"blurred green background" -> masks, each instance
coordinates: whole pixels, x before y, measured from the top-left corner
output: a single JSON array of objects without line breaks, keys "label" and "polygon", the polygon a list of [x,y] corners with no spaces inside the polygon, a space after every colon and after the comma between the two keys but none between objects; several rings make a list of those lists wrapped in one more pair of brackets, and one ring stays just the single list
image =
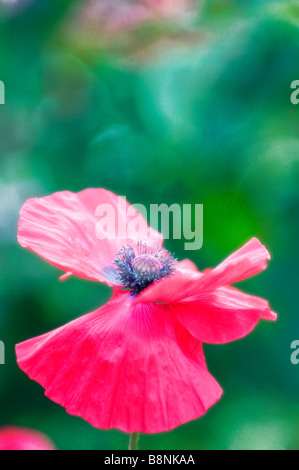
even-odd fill
[{"label": "blurred green background", "polygon": [[241,284],[241,290],[267,298],[279,317],[277,323],[262,322],[251,335],[237,342],[219,346],[204,346],[209,370],[224,388],[224,396],[204,417],[168,433],[141,436],[141,449],[299,449],[299,366],[290,364],[291,342],[299,339],[298,274],[299,184],[299,108],[290,103],[290,83],[299,78],[299,6],[297,1],[235,0],[164,0],[126,1],[0,0],[0,79],[5,83],[7,103],[0,108],[0,338],[6,346],[6,365],[0,366],[0,425],[12,424],[35,428],[49,435],[59,449],[126,449],[128,436],[122,432],[97,430],[81,419],[67,415],[63,408],[44,397],[42,388],[19,370],[15,361],[14,344],[48,331],[98,307],[108,300],[111,291],[102,285],[74,278],[62,283],[58,282],[59,271],[16,243],[18,212],[27,198],[64,190],[78,191],[87,187],[104,187],[126,197],[131,203],[204,203],[204,247],[196,252],[184,252],[182,240],[167,241],[165,246],[181,258],[190,257],[200,269],[214,266],[254,235],[260,239],[272,253],[272,261],[264,273]]}]

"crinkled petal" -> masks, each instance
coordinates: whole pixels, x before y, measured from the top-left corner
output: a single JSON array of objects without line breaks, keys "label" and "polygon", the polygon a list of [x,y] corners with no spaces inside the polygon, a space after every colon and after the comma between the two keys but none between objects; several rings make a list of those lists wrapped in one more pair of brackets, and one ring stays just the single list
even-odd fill
[{"label": "crinkled petal", "polygon": [[185,298],[186,294],[190,290],[190,286],[194,282],[202,277],[202,273],[198,272],[196,265],[186,258],[185,260],[178,262],[175,273],[171,276],[152,284],[141,292],[134,300],[134,304],[151,302],[155,301],[168,303],[180,301]]},{"label": "crinkled petal", "polygon": [[261,298],[242,293],[238,290],[231,287],[221,287],[212,292],[206,292],[184,302],[172,304],[171,308],[182,325],[195,337],[201,341],[208,343],[225,343],[239,339],[245,336],[253,330],[261,318],[263,319],[275,321],[277,317],[276,313],[272,312],[267,301]]},{"label": "crinkled petal", "polygon": [[195,273],[200,274],[197,267],[192,261],[188,259],[184,259],[184,260],[177,262],[176,269],[177,267],[177,271],[181,272],[183,274],[190,274]]},{"label": "crinkled petal", "polygon": [[[148,227],[146,220],[124,199],[104,189],[87,189],[77,193],[67,191],[59,192],[46,197],[29,199],[22,208],[19,222],[18,241],[24,247],[33,251],[46,260],[67,273],[61,279],[65,279],[72,274],[92,280],[104,282],[110,285],[118,285],[103,274],[103,269],[111,267],[117,252],[125,245],[132,245],[134,249],[139,241],[146,240],[148,246],[156,247],[162,245],[163,241],[162,235]],[[107,213],[114,215],[110,220],[109,224],[105,223],[108,219]]]},{"label": "crinkled petal", "polygon": [[228,285],[245,279],[254,276],[267,268],[267,260],[272,259],[268,251],[257,238],[253,238],[241,248],[227,258],[219,265],[215,268],[206,272],[199,282],[194,288],[198,287],[203,290],[209,290]]},{"label": "crinkled petal", "polygon": [[95,312],[84,316],[56,330],[20,344],[16,346],[17,360],[22,370],[46,389],[46,396],[65,407],[70,414],[82,417],[96,427],[103,429],[116,428],[129,433],[134,432],[154,433],[169,430],[179,425],[202,415],[220,398],[223,391],[207,370],[202,350],[202,345],[178,322],[168,306],[164,305],[151,304],[132,306],[132,298],[130,294],[117,291],[109,303]]},{"label": "crinkled petal", "polygon": [[163,279],[145,289],[135,301],[144,303],[154,301],[163,302],[178,302],[203,292],[216,290],[219,287],[228,285],[255,275],[260,272],[266,269],[270,255],[266,248],[256,238],[252,238],[248,243],[231,255],[224,261],[214,269],[209,269],[201,273],[193,269],[187,269],[179,270],[174,276]]}]

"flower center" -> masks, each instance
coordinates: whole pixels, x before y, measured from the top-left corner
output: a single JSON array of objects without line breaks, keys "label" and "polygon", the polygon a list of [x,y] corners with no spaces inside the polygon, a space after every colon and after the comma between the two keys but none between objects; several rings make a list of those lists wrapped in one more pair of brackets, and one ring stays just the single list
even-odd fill
[{"label": "flower center", "polygon": [[153,250],[144,243],[140,242],[137,246],[137,254],[131,246],[123,247],[117,254],[117,256],[114,262],[116,280],[122,284],[125,287],[131,290],[132,295],[136,295],[152,283],[156,281],[169,276],[173,274],[176,268],[176,260],[173,255],[164,249]]},{"label": "flower center", "polygon": [[155,257],[151,255],[146,254],[142,254],[134,258],[132,262],[132,266],[133,270],[138,276],[146,278],[146,277],[151,276],[155,276],[158,274],[162,267],[160,261]]}]

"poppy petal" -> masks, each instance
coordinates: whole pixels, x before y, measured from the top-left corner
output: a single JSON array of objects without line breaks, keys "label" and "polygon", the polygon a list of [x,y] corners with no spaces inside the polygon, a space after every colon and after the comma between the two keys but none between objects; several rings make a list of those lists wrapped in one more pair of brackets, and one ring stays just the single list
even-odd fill
[{"label": "poppy petal", "polygon": [[194,288],[198,287],[202,290],[208,290],[238,282],[247,278],[254,276],[267,268],[267,260],[272,259],[268,251],[257,238],[253,238],[242,247],[227,258],[215,268],[204,273],[204,275]]},{"label": "poppy petal", "polygon": [[222,391],[219,385],[207,370],[201,344],[178,322],[168,306],[164,305],[151,304],[132,306],[132,297],[127,293],[116,290],[115,294],[107,305],[56,330],[20,344],[16,346],[17,358],[20,368],[46,389],[46,396],[65,407],[70,414],[82,417],[96,427],[103,429],[115,428],[128,432],[156,433],[169,430],[183,423],[201,416],[220,398]]},{"label": "poppy petal", "polygon": [[5,450],[9,451],[14,450],[20,451],[31,450],[56,450],[55,446],[49,438],[43,434],[34,430],[21,427],[11,426],[8,426],[0,428],[0,450]]},{"label": "poppy petal", "polygon": [[267,301],[261,298],[245,294],[234,288],[230,287],[221,287],[212,292],[207,292],[199,295],[188,301],[174,304],[172,306],[173,311],[178,319],[182,324],[196,338],[204,342],[217,344],[230,342],[241,338],[245,336],[253,330],[261,318],[263,319],[275,321],[277,317],[276,313],[272,312]]},{"label": "poppy petal", "polygon": [[197,269],[196,265],[188,259],[177,262],[175,273],[171,276],[152,284],[146,288],[134,299],[133,304],[152,302],[155,301],[168,303],[180,301],[185,298],[187,292],[189,292],[192,282],[201,278],[202,274]]},{"label": "poppy petal", "polygon": [[[118,285],[103,274],[103,269],[111,267],[118,251],[125,245],[131,245],[135,248],[139,241],[146,239],[149,246],[156,247],[161,246],[163,242],[162,235],[149,227],[146,221],[139,212],[124,199],[104,189],[94,189],[90,188],[77,193],[66,191],[56,193],[47,197],[29,199],[22,208],[19,222],[18,239],[20,245],[36,253],[44,259],[68,273],[61,278],[64,279],[72,274],[95,281],[105,282],[109,285]],[[104,226],[103,218],[99,219],[98,207],[111,211],[111,217],[115,216],[111,222],[111,227]],[[136,227],[133,222],[137,218]]]},{"label": "poppy petal", "polygon": [[210,291],[239,281],[254,275],[267,268],[267,262],[270,258],[270,254],[257,238],[253,238],[241,248],[235,252],[214,269],[208,269],[201,273],[195,269],[178,269],[174,276],[161,280],[145,289],[136,299],[134,303],[141,302],[145,303],[154,301],[163,302],[178,302],[203,292]]}]

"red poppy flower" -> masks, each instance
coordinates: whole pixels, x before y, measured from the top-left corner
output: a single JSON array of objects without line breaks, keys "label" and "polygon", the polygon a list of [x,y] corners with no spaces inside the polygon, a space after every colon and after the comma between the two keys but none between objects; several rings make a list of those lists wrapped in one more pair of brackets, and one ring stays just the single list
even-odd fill
[{"label": "red poppy flower", "polygon": [[[118,196],[103,189],[87,189],[77,194],[62,192],[46,197],[27,201],[21,211],[18,238],[21,245],[33,251],[67,273],[96,281],[104,282],[113,287],[113,296],[106,305],[51,332],[24,342],[16,346],[18,364],[23,371],[44,387],[46,396],[65,407],[70,414],[80,416],[96,427],[103,429],[115,428],[128,432],[154,433],[168,430],[204,414],[221,397],[222,389],[207,370],[201,342],[222,343],[242,338],[252,330],[260,319],[275,320],[277,315],[271,311],[267,301],[241,292],[228,285],[254,275],[265,269],[270,255],[263,245],[255,238],[214,269],[201,273],[189,259],[177,263],[171,254],[161,248],[162,236],[147,226],[145,219],[138,215],[138,230],[132,231],[123,238],[120,234],[128,213],[137,213],[126,201],[120,210]],[[94,233],[98,220],[95,214],[99,204],[108,204],[117,211],[116,231],[119,236],[100,240]],[[146,234],[146,243],[139,237]]]},{"label": "red poppy flower", "polygon": [[20,451],[29,450],[56,450],[55,446],[48,437],[41,433],[34,430],[21,427],[9,426],[0,428],[0,450],[16,450]]}]

